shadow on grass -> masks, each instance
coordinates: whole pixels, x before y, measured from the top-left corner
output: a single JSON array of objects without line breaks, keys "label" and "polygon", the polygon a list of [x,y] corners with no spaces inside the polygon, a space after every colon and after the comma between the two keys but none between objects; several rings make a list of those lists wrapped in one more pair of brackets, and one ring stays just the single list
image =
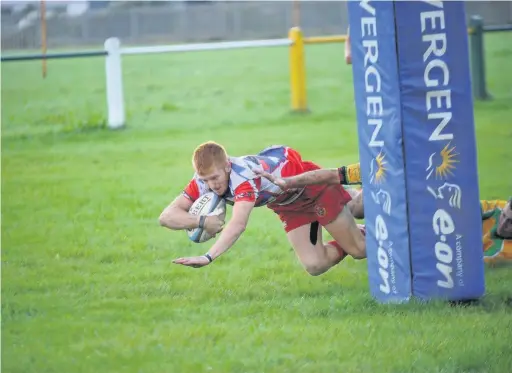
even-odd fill
[{"label": "shadow on grass", "polygon": [[314,318],[335,318],[357,316],[357,317],[388,316],[447,314],[466,312],[470,314],[483,312],[488,313],[497,313],[510,312],[512,308],[512,292],[486,294],[482,299],[466,301],[454,301],[438,300],[424,301],[414,298],[407,303],[395,304],[382,304],[372,298],[368,292],[352,291],[341,286],[332,285],[313,290],[309,289],[305,291],[287,288],[279,289],[269,289],[264,293],[249,290],[245,292],[237,294],[237,302],[245,302],[249,304],[259,303],[271,308],[280,308],[288,312],[293,311],[300,313],[303,317]]}]

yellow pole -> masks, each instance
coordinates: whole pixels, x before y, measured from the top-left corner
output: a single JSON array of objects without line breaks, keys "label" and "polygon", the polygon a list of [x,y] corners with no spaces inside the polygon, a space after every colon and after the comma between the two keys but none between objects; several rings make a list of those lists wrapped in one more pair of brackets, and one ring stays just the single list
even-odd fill
[{"label": "yellow pole", "polygon": [[292,111],[297,112],[307,112],[306,86],[305,69],[304,42],[302,32],[299,27],[292,27],[289,32],[289,38],[292,43],[290,47],[290,73],[291,95],[291,103]]},{"label": "yellow pole", "polygon": [[[43,56],[46,55],[47,49],[47,39],[46,16],[46,7],[45,0],[41,0],[40,8],[41,26],[41,44],[42,52]],[[42,61],[42,74],[43,78],[46,78],[47,72],[47,62],[45,58],[43,58]]]}]

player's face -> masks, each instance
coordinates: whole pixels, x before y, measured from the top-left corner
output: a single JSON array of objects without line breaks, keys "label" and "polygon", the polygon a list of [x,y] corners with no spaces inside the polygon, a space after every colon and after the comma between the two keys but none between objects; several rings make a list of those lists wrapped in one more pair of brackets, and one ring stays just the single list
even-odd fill
[{"label": "player's face", "polygon": [[229,165],[222,167],[216,167],[210,172],[204,175],[200,175],[200,178],[206,182],[211,190],[218,195],[222,195],[226,192],[228,188],[229,178],[229,172],[230,170]]}]

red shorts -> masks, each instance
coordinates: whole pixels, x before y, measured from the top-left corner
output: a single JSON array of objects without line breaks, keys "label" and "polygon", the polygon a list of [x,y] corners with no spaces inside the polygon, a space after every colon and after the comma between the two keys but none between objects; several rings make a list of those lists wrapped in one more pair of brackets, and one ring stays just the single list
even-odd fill
[{"label": "red shorts", "polygon": [[[269,204],[267,206],[276,213],[284,224],[284,228],[287,233],[299,227],[316,222],[323,226],[327,225],[336,219],[346,204],[352,199],[349,193],[340,185],[310,185],[305,188],[301,196],[296,200],[288,205]],[[301,162],[305,172],[321,168],[311,162]]]}]

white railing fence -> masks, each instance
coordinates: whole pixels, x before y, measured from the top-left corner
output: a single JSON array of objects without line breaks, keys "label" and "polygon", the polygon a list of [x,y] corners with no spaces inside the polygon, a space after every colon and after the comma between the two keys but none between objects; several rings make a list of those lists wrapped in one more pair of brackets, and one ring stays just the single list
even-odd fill
[{"label": "white railing fence", "polygon": [[228,42],[206,43],[171,45],[140,47],[132,47],[122,48],[119,38],[110,38],[105,41],[104,46],[106,53],[106,80],[107,94],[108,116],[108,127],[112,129],[124,128],[126,119],[123,87],[122,70],[122,55],[189,52],[197,51],[218,50],[249,48],[287,46],[293,45],[293,41],[287,38],[244,41],[234,41]]}]

